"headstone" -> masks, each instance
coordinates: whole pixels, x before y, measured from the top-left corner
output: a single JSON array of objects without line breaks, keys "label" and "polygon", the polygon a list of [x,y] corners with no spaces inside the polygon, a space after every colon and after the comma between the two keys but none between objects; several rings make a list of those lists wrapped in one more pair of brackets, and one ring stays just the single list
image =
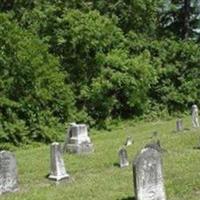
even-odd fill
[{"label": "headstone", "polygon": [[60,180],[69,178],[69,176],[66,171],[63,158],[62,159],[61,145],[59,143],[55,142],[51,144],[50,151],[50,172],[49,179],[55,180],[56,181],[60,181]]},{"label": "headstone", "polygon": [[128,157],[126,149],[123,147],[119,150],[119,152],[118,153],[120,162],[120,166],[121,168],[129,166]]},{"label": "headstone", "polygon": [[125,146],[129,146],[132,145],[133,141],[132,143],[132,138],[129,136],[128,136],[125,142]]},{"label": "headstone", "polygon": [[152,142],[147,144],[146,146],[145,144],[145,148],[152,148],[156,150],[161,153],[165,152],[166,150],[161,147],[160,140],[156,140],[158,141],[152,141]]},{"label": "headstone", "polygon": [[176,124],[176,131],[179,132],[184,130],[183,127],[183,123],[182,119],[177,119]]},{"label": "headstone", "polygon": [[16,159],[15,157],[11,152],[7,151],[1,151],[0,154],[0,194],[2,194],[8,192],[14,192],[18,190],[18,186],[17,169]]},{"label": "headstone", "polygon": [[133,165],[134,185],[135,190],[136,200],[166,200],[166,196],[165,193],[163,176],[162,171],[162,166],[161,153],[156,150],[157,149],[149,148],[144,148],[136,158],[134,161]]},{"label": "headstone", "polygon": [[71,124],[68,130],[66,139],[63,150],[64,152],[67,151],[71,153],[77,153],[79,154],[84,153],[88,153],[93,151],[93,144],[92,144],[90,139],[88,135],[88,130],[86,125],[84,124],[78,124],[72,123],[74,124]]},{"label": "headstone", "polygon": [[196,128],[200,127],[199,122],[198,109],[197,105],[193,105],[192,108],[192,123],[194,128]]}]

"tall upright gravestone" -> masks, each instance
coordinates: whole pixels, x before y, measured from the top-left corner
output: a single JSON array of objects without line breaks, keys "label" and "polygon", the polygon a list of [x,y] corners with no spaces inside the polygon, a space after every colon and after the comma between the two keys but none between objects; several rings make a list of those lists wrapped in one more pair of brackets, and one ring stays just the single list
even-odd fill
[{"label": "tall upright gravestone", "polygon": [[60,180],[69,178],[69,176],[66,171],[63,158],[62,159],[62,154],[61,145],[59,143],[55,142],[51,144],[50,151],[50,172],[49,179],[55,180],[56,181],[60,181]]},{"label": "tall upright gravestone", "polygon": [[166,196],[165,193],[163,176],[162,172],[162,168],[161,153],[155,149],[153,148],[144,148],[136,158],[133,163],[134,186],[135,190],[136,200],[166,200]]},{"label": "tall upright gravestone", "polygon": [[128,157],[128,155],[126,150],[123,146],[119,151],[118,153],[119,157],[120,164],[119,162],[120,165],[120,168],[123,168],[129,166]]},{"label": "tall upright gravestone", "polygon": [[63,152],[68,151],[66,152],[75,153],[81,154],[79,153],[88,153],[92,151],[93,151],[93,145],[89,136],[88,135],[88,130],[86,125],[84,124],[80,124],[72,123],[69,128],[67,134],[66,140],[63,148]]},{"label": "tall upright gravestone", "polygon": [[17,166],[15,157],[11,152],[7,151],[1,151],[0,154],[0,194],[2,194],[8,192],[14,192],[18,190],[18,183],[17,170]]},{"label": "tall upright gravestone", "polygon": [[198,109],[197,105],[194,104],[192,107],[192,123],[194,128],[199,128],[200,126],[199,122]]}]

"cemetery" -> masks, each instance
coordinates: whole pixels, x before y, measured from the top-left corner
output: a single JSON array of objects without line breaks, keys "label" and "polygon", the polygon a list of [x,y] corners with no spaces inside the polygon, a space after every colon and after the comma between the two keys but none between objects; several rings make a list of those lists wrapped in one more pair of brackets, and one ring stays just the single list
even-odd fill
[{"label": "cemetery", "polygon": [[[52,143],[52,145],[44,145],[30,149],[18,150],[14,153],[17,159],[17,176],[15,171],[16,165],[15,160],[11,161],[11,170],[8,166],[0,170],[1,175],[10,173],[10,181],[13,181],[14,185],[9,187],[5,182],[6,174],[1,184],[1,191],[10,188],[6,193],[1,195],[1,199],[6,200],[48,199],[50,198],[58,200],[71,199],[93,199],[98,200],[102,199],[125,200],[148,200],[161,199],[159,200],[174,199],[178,200],[185,199],[199,200],[200,194],[200,175],[199,171],[200,159],[200,150],[192,148],[198,143],[199,139],[200,130],[192,127],[191,115],[183,118],[184,126],[190,129],[184,132],[172,132],[175,128],[176,118],[165,121],[149,122],[140,122],[128,121],[119,124],[110,131],[98,131],[92,129],[89,135],[95,148],[91,153],[63,153],[62,146],[58,143]],[[120,153],[124,154],[124,150],[127,152],[129,165],[126,164],[127,155],[125,155],[125,166],[120,167]],[[167,151],[160,152],[150,143],[157,142],[158,138],[162,148]],[[134,140],[134,144],[122,147],[125,139],[131,136]],[[11,157],[2,151],[1,162],[1,166],[5,165],[3,161],[5,156]],[[157,134],[153,138],[149,137],[156,130]],[[64,145],[64,137],[61,144]]]},{"label": "cemetery", "polygon": [[200,61],[200,0],[70,0],[0,0],[0,200],[163,200],[200,200]]}]

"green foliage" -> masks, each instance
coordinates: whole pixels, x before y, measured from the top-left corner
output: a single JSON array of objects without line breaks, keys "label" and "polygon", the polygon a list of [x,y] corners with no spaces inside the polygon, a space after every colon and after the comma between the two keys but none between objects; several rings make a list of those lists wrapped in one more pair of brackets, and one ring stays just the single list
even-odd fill
[{"label": "green foliage", "polygon": [[110,1],[98,0],[89,0],[85,1],[79,0],[47,0],[27,1],[23,0],[9,1],[1,0],[0,6],[0,142],[11,142],[17,145],[32,142],[48,142],[61,139],[64,132],[64,123],[71,120],[101,127],[105,127],[110,120],[139,116],[145,118],[150,115],[154,118],[176,112],[180,113],[188,110],[192,103],[200,103],[199,98],[200,92],[199,71],[200,55],[199,44],[196,42],[199,36],[199,12],[200,6],[197,0],[177,1],[149,0],[114,0]]},{"label": "green foliage", "polygon": [[[47,48],[39,39],[30,33],[19,28],[15,23],[11,22],[6,15],[0,15],[0,47],[1,45],[0,54],[0,93],[1,99],[0,107],[1,113],[0,117],[1,129],[1,133],[0,140],[6,141],[11,141],[16,144],[32,138],[36,131],[36,130],[29,128],[41,121],[39,116],[43,113],[47,113],[45,115],[46,119],[42,121],[44,126],[51,122],[52,117],[56,117],[61,122],[68,119],[73,105],[73,94],[70,89],[70,87],[64,84],[64,75],[59,70],[59,63],[57,59],[48,53]],[[39,132],[38,139],[47,140],[45,139],[52,140],[53,136],[47,134],[45,130]]]},{"label": "green foliage", "polygon": [[121,49],[122,50],[114,50],[107,54],[99,54],[97,57],[99,68],[102,69],[98,77],[92,79],[92,83],[87,87],[83,88],[82,93],[82,97],[90,115],[95,119],[102,121],[109,117],[129,117],[133,115],[141,114],[146,107],[145,105],[148,103],[147,94],[151,84],[155,82],[155,72],[149,62],[149,55],[147,51],[139,56],[131,58],[125,50]]},{"label": "green foliage", "polygon": [[105,1],[93,0],[94,8],[98,10],[103,14],[107,14],[110,18],[116,16],[119,22],[119,26],[121,27],[124,32],[134,31],[139,33],[154,34],[157,25],[157,21],[158,9],[162,4],[163,0],[121,0]]},{"label": "green foliage", "polygon": [[163,4],[163,8],[160,13],[159,25],[160,29],[160,34],[163,35],[174,35],[179,38],[186,39],[199,39],[200,18],[200,4],[199,0],[168,0]]},{"label": "green foliage", "polygon": [[158,78],[157,83],[152,86],[150,90],[149,95],[152,99],[152,104],[154,105],[161,104],[168,108],[169,112],[177,112],[186,110],[190,107],[192,103],[200,104],[199,98],[200,92],[199,94],[200,83],[199,78],[200,74],[199,70],[200,66],[200,46],[192,42],[188,41],[182,42],[184,41],[167,40],[161,41],[157,40],[153,40],[149,43],[149,39],[143,37],[143,39],[133,34],[129,34],[129,49],[132,54],[140,54],[141,51],[148,50],[151,55],[151,64],[155,67],[158,74]]}]

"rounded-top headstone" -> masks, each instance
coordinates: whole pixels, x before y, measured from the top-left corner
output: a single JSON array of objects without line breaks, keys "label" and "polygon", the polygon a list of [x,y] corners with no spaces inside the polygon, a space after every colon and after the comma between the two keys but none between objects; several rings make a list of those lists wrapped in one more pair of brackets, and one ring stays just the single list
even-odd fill
[{"label": "rounded-top headstone", "polygon": [[198,109],[197,105],[193,104],[195,105],[192,105],[192,123],[194,128],[199,128],[200,126],[199,122]]},{"label": "rounded-top headstone", "polygon": [[133,164],[134,185],[136,198],[138,200],[166,200],[166,196],[165,193],[163,176],[162,172],[162,168],[161,153],[155,149],[153,148],[144,148],[136,158],[133,163]]},{"label": "rounded-top headstone", "polygon": [[14,192],[18,190],[18,184],[17,169],[17,165],[15,155],[8,151],[1,151],[0,154],[0,194],[8,192]]}]

